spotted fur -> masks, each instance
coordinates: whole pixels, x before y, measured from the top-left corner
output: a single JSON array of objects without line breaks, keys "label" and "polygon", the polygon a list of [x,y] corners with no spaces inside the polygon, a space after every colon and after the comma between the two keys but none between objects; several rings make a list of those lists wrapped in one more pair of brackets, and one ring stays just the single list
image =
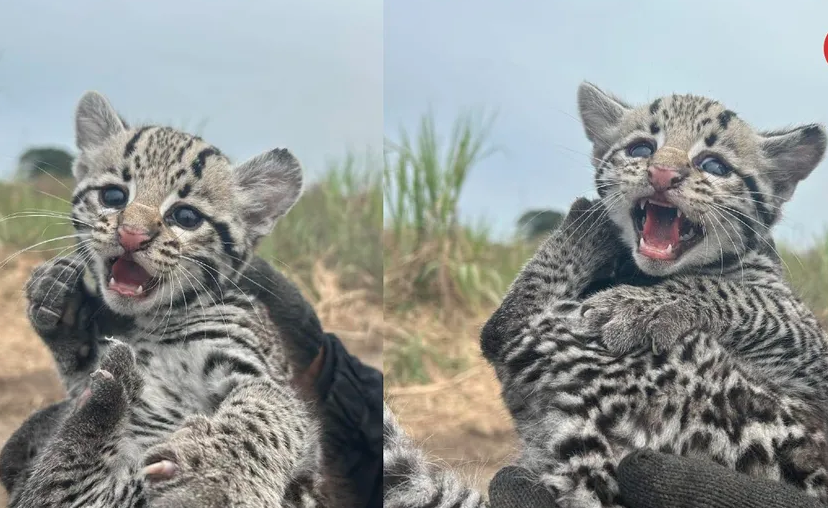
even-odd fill
[{"label": "spotted fur", "polygon": [[[316,419],[291,386],[291,365],[265,308],[242,292],[237,282],[258,241],[297,200],[303,187],[299,162],[286,150],[273,150],[235,166],[218,150],[197,137],[163,126],[128,127],[101,95],[90,91],[81,99],[77,113],[77,144],[81,151],[73,169],[77,182],[72,201],[72,218],[79,238],[77,255],[55,260],[37,269],[28,285],[30,321],[52,351],[75,408],[64,417],[56,433],[35,458],[23,484],[13,491],[10,507],[171,507],[175,506],[224,507],[320,506],[320,454]],[[126,298],[107,289],[111,259],[124,254],[115,230],[122,224],[148,229],[151,237],[133,256],[154,278],[143,299]],[[114,322],[128,322],[114,340],[79,326],[83,298],[101,303]],[[204,219],[187,229],[173,219],[176,208],[190,206]],[[144,466],[166,460],[177,467],[173,475],[144,475]],[[129,197],[122,206],[105,206],[102,193],[115,186]]]},{"label": "spotted fur", "polygon": [[[524,446],[519,463],[534,472],[564,507],[621,506],[614,471],[621,458],[635,448],[648,448],[715,461],[748,474],[787,482],[824,501],[828,500],[828,445],[826,441],[826,337],[812,313],[797,299],[784,280],[770,234],[783,204],[824,155],[826,139],[823,127],[812,125],[770,133],[754,131],[734,113],[715,101],[695,96],[671,96],[634,108],[586,83],[579,90],[579,103],[588,137],[593,142],[599,202],[578,202],[564,224],[527,264],[482,332],[483,353],[495,368]],[[648,166],[657,162],[682,169],[682,179],[670,191],[670,199],[705,230],[705,238],[670,264],[641,256],[631,211],[638,201],[654,192],[647,179]],[[718,177],[700,170],[699,161],[709,155],[725,162],[731,171]],[[632,157],[626,148],[643,139],[656,147],[650,158]],[[624,273],[625,257],[633,268]]]}]

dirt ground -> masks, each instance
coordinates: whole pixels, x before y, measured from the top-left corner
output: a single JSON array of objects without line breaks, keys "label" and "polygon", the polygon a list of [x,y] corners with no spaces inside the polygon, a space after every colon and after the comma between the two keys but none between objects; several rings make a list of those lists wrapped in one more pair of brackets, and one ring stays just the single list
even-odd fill
[{"label": "dirt ground", "polygon": [[[29,274],[39,261],[34,258],[20,257],[0,269],[0,349],[3,353],[0,357],[0,447],[33,411],[63,398],[63,391],[55,371],[50,354],[28,324],[25,311],[25,301],[22,290]],[[345,343],[349,350],[367,363],[377,368],[382,367],[382,311],[379,306],[366,303],[365,294],[359,291],[344,292],[339,288],[336,275],[319,265],[314,272],[313,288],[320,297],[313,303],[326,330],[337,334]],[[7,503],[5,492],[0,487],[0,507],[5,507]]]},{"label": "dirt ground", "polygon": [[435,320],[422,315],[398,324],[390,333],[416,329],[419,335],[432,344],[440,343],[441,348],[471,359],[460,372],[451,377],[440,378],[437,372],[430,373],[435,380],[432,384],[392,387],[385,388],[385,398],[405,429],[431,457],[438,464],[456,471],[467,484],[485,493],[489,482],[498,469],[509,464],[516,451],[516,438],[511,421],[500,395],[500,387],[492,369],[479,353],[479,329],[490,313],[482,313],[478,316],[465,318],[449,326],[435,324]]}]

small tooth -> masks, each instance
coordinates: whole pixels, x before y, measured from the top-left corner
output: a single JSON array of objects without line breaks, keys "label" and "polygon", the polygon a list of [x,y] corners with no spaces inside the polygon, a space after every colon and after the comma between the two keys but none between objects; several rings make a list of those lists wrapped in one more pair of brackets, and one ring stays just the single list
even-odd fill
[{"label": "small tooth", "polygon": [[143,292],[143,286],[139,286],[136,292],[136,294],[142,294]]},{"label": "small tooth", "polygon": [[639,246],[642,248],[646,247],[645,246],[645,241],[643,237],[640,238]]},{"label": "small tooth", "polygon": [[673,245],[672,244],[668,244],[667,248],[666,249],[667,254],[672,253],[673,249]]},{"label": "small tooth", "polygon": [[114,278],[115,277],[112,277],[109,282],[109,285],[112,286],[116,284],[116,282]]},{"label": "small tooth", "polygon": [[644,209],[646,205],[646,200],[641,200],[639,203],[639,207],[642,209]]},{"label": "small tooth", "polygon": [[677,216],[678,218],[682,218],[683,216],[683,214],[681,210],[679,209],[677,209]]}]

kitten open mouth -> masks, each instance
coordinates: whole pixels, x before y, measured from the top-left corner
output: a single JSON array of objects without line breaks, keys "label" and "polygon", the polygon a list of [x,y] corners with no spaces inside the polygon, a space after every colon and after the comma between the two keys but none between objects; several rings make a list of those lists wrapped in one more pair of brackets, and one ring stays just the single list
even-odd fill
[{"label": "kitten open mouth", "polygon": [[109,260],[110,267],[110,278],[108,284],[108,289],[117,293],[122,296],[142,298],[147,296],[157,285],[157,281],[129,255],[127,254],[114,258]]},{"label": "kitten open mouth", "polygon": [[691,221],[685,216],[679,208],[665,201],[659,201],[648,197],[639,201],[633,210],[633,220],[639,235],[639,253],[652,259],[669,261],[678,259],[681,254],[697,243],[703,238],[704,230],[702,226]]}]

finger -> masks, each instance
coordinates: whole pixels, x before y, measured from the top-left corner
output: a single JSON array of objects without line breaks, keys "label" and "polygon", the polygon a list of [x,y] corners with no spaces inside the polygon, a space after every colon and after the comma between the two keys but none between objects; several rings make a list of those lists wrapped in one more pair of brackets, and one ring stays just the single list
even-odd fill
[{"label": "finger", "polygon": [[498,471],[489,486],[489,495],[491,508],[559,508],[554,496],[534,479],[528,470],[514,466],[507,466]]},{"label": "finger", "polygon": [[753,478],[711,462],[663,454],[650,450],[640,450],[630,454],[621,461],[618,468],[618,476],[621,495],[630,508],[659,508],[663,507],[684,508],[826,508],[816,500],[790,486],[769,480]]}]

